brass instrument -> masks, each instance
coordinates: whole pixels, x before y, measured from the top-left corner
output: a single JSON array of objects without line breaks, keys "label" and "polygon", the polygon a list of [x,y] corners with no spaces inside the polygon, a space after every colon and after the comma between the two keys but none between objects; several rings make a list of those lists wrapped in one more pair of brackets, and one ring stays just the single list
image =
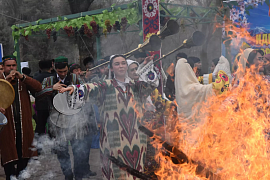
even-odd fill
[{"label": "brass instrument", "polygon": [[164,26],[157,34],[161,39],[166,39],[164,38],[178,33],[180,28],[180,27],[176,21],[174,20],[169,20]]},{"label": "brass instrument", "polygon": [[[195,31],[189,39],[184,40],[183,44],[179,47],[170,52],[162,57],[154,61],[154,63],[161,60],[165,58],[169,55],[181,49],[188,48],[190,48],[194,46],[200,46],[204,43],[205,39],[205,35],[201,32],[199,31]],[[135,53],[141,50],[148,51],[156,51],[160,49],[161,47],[161,41],[158,35],[152,35],[150,38],[137,48],[125,54],[123,54],[127,57],[129,57]],[[109,64],[109,61],[105,62],[88,70],[89,71],[91,71],[95,69],[104,65]]]},{"label": "brass instrument", "polygon": [[190,48],[194,46],[201,46],[205,41],[205,36],[202,32],[198,31],[195,31],[189,39],[184,40],[182,45],[172,51],[168,53],[162,57],[154,61],[154,63],[155,63],[166,58],[166,57],[179,50],[186,48]]},{"label": "brass instrument", "polygon": [[139,52],[148,51],[157,51],[161,49],[161,44],[162,44],[160,39],[157,35],[154,35],[150,36],[143,44],[139,44],[138,48],[135,49],[123,55],[127,58],[135,54],[136,52],[141,51]]},{"label": "brass instrument", "polygon": [[[139,44],[138,48],[135,49],[123,55],[127,58],[135,54],[136,52],[141,51],[157,51],[161,49],[161,42],[160,38],[156,35],[152,35],[151,37],[142,44]],[[83,73],[86,73],[87,71],[91,71],[95,69],[104,65],[109,64],[109,61],[108,61],[106,62],[105,62],[90,69],[86,71],[83,71]]]}]

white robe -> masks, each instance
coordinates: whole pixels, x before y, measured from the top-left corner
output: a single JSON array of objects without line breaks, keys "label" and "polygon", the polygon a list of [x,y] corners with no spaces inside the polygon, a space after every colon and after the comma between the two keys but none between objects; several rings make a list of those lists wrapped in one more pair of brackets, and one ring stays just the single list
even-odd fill
[{"label": "white robe", "polygon": [[[186,59],[182,58],[182,59],[178,60],[175,70],[175,84],[176,100],[178,107],[178,113],[184,118],[189,120],[193,118],[195,114],[193,113],[198,113],[198,112],[203,105],[204,102],[206,102],[207,98],[215,94],[212,88],[212,84],[204,85],[200,84],[197,78],[196,77],[194,72],[189,64],[188,64]],[[196,117],[200,117],[198,116],[196,115]]]}]

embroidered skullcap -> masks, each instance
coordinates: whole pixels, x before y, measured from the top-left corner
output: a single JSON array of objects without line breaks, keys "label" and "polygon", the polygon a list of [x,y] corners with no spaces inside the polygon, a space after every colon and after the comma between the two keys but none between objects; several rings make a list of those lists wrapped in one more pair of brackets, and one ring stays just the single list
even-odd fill
[{"label": "embroidered skullcap", "polygon": [[10,55],[8,56],[6,56],[2,58],[2,62],[4,62],[8,60],[15,60],[16,62],[16,56]]},{"label": "embroidered skullcap", "polygon": [[68,58],[67,58],[63,56],[60,56],[54,59],[55,61],[55,63],[68,63]]}]

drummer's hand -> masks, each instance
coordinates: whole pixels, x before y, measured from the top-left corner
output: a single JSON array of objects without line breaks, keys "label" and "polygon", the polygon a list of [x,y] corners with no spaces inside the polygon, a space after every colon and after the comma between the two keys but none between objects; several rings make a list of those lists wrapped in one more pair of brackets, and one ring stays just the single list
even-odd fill
[{"label": "drummer's hand", "polygon": [[4,108],[0,108],[0,112],[3,114],[5,114],[5,109]]},{"label": "drummer's hand", "polygon": [[61,84],[61,81],[60,81],[53,86],[53,90],[59,91],[63,88],[67,86],[65,84]]},{"label": "drummer's hand", "polygon": [[143,63],[145,65],[149,62],[153,60],[154,59],[154,55],[146,57]]},{"label": "drummer's hand", "polygon": [[14,70],[9,72],[11,73],[10,74],[6,76],[6,80],[9,82],[10,82],[14,80],[16,76],[16,71]]},{"label": "drummer's hand", "polygon": [[70,86],[66,88],[63,88],[58,92],[63,93],[67,91],[71,91],[68,93],[71,95],[74,91],[74,87],[72,86]]}]

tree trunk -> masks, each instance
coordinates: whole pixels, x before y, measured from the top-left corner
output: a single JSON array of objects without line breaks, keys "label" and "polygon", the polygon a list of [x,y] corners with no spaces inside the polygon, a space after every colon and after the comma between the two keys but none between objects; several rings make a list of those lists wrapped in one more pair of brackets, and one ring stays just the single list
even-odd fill
[{"label": "tree trunk", "polygon": [[[92,55],[94,59],[96,56],[96,51],[94,50],[94,46],[96,42],[95,37],[92,37],[90,40],[88,37],[77,35],[76,43],[77,43],[79,51],[79,63],[83,68],[83,59],[90,56],[91,57]],[[88,10],[90,6],[93,2],[95,0],[68,0],[70,8],[72,14],[88,11]],[[90,54],[89,52],[90,50]],[[90,22],[89,23],[90,25]]]},{"label": "tree trunk", "polygon": [[[206,40],[205,44],[202,46],[202,50],[200,54],[202,65],[202,74],[208,74],[209,72],[209,68],[211,64],[211,60],[208,57],[208,46],[211,41],[212,37],[213,37],[214,29],[215,24],[211,24],[213,23],[209,24],[203,24],[202,27],[202,32],[205,34]],[[217,7],[220,7],[222,3],[222,0],[216,0],[215,3]],[[215,34],[216,33],[221,36],[221,28],[219,28],[215,30]],[[212,1],[213,0],[209,0],[206,5],[209,7]],[[199,3],[201,1],[197,0],[195,0]]]},{"label": "tree trunk", "polygon": [[94,35],[90,40],[89,38],[85,36],[81,36],[80,38],[79,34],[76,40],[77,46],[78,44],[79,54],[79,61],[81,62],[78,62],[84,70],[83,60],[85,59],[85,58],[90,56],[91,57],[95,58],[96,56],[95,43],[96,45],[96,38]]},{"label": "tree trunk", "polygon": [[208,52],[207,54],[208,48],[208,46],[212,37],[213,28],[213,24],[203,24],[202,27],[202,32],[205,34],[206,40],[203,46],[202,45],[202,50],[200,54],[201,62],[202,62],[202,66],[201,73],[204,74],[208,74],[209,65]]}]

